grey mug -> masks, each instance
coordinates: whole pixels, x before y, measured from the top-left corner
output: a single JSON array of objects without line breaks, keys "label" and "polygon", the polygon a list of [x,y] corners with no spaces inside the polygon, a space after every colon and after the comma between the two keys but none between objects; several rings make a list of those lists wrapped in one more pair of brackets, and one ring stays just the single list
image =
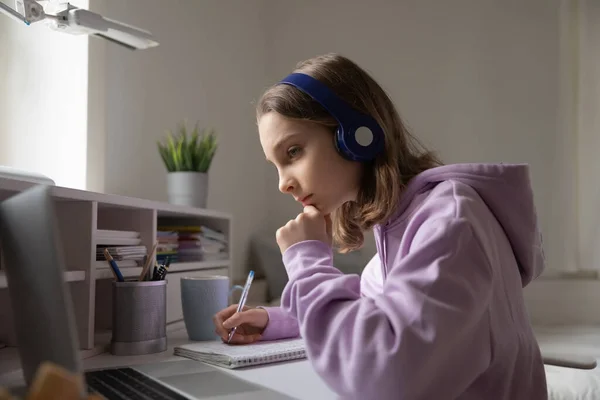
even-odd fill
[{"label": "grey mug", "polygon": [[230,282],[228,276],[204,276],[202,277],[182,277],[180,281],[182,308],[185,326],[190,340],[197,341],[217,340],[220,337],[216,334],[213,319],[214,314],[228,306],[231,294],[236,290],[243,290],[243,286],[235,285],[230,288]]}]

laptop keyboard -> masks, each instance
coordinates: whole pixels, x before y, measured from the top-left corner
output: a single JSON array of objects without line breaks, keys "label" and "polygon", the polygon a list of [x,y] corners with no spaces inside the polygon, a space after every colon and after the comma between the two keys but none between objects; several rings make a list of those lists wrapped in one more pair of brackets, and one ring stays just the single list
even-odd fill
[{"label": "laptop keyboard", "polygon": [[86,381],[90,393],[97,393],[109,400],[176,400],[188,400],[188,398],[180,394],[139,372],[128,367],[117,368],[85,372]]}]

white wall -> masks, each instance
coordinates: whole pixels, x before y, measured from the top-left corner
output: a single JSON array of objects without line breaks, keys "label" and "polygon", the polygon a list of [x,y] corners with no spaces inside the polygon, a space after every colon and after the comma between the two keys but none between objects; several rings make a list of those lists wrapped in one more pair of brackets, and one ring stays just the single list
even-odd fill
[{"label": "white wall", "polygon": [[[266,25],[271,83],[293,70],[297,62],[321,53],[339,52],[353,59],[372,73],[391,95],[401,114],[418,137],[438,151],[445,162],[525,162],[530,164],[538,209],[544,236],[549,268],[570,266],[571,249],[564,249],[563,229],[571,223],[572,208],[563,207],[564,194],[574,176],[565,176],[563,167],[574,161],[572,154],[565,154],[560,144],[566,132],[562,131],[559,109],[560,88],[559,51],[559,0],[533,0],[522,2],[503,2],[418,0],[414,1],[359,1],[331,2],[310,1],[296,2],[271,2],[269,9],[270,24]],[[299,210],[292,200],[276,192],[277,183],[275,171],[269,171],[269,207],[272,211],[269,222],[274,229],[294,217]],[[376,252],[371,241],[365,250]]]},{"label": "white wall", "polygon": [[600,270],[600,178],[600,160],[598,156],[600,149],[600,54],[599,48],[600,38],[600,3],[595,0],[583,0],[580,10],[580,24],[581,46],[579,50],[580,73],[578,77],[579,90],[577,99],[581,107],[577,116],[578,121],[579,139],[576,144],[579,152],[578,175],[578,182],[580,186],[580,194],[578,198],[580,228],[579,233],[580,246],[579,251],[582,268]]},{"label": "white wall", "polygon": [[[544,238],[549,270],[575,268],[576,234],[574,191],[576,155],[572,150],[567,113],[559,112],[565,108],[562,62],[560,1],[537,0],[494,4],[470,0],[449,4],[433,0],[414,1],[344,2],[344,8],[337,2],[234,2],[170,3],[168,8],[161,2],[109,2],[105,14],[151,30],[162,43],[157,49],[132,53],[110,44],[106,50],[106,145],[105,188],[107,192],[166,200],[164,169],[155,150],[155,140],[184,117],[217,127],[221,133],[222,146],[211,171],[209,206],[234,212],[239,230],[236,240],[243,244],[253,230],[268,228],[272,232],[301,210],[294,201],[278,192],[276,171],[265,164],[257,138],[252,103],[266,84],[273,83],[291,70],[299,60],[332,50],[347,55],[369,70],[391,95],[411,128],[425,143],[438,150],[445,162],[526,162],[531,165],[534,189]],[[376,251],[371,236],[365,247],[365,257]],[[238,263],[244,260],[244,247],[238,246],[235,256]]]},{"label": "white wall", "polygon": [[220,146],[210,170],[208,207],[231,212],[234,216],[234,272],[239,278],[243,274],[247,239],[251,233],[262,228],[268,216],[264,159],[257,136],[253,101],[260,93],[267,80],[264,68],[266,59],[262,0],[228,2],[214,1],[193,2],[189,1],[105,1],[105,15],[151,31],[158,39],[160,47],[135,53],[111,44],[107,46],[105,56],[106,158],[104,186],[106,192],[166,201],[166,172],[156,148],[156,141],[162,138],[166,129],[175,128],[176,123],[187,117],[191,125],[198,119],[201,126],[214,126],[219,134]]},{"label": "white wall", "polygon": [[[58,185],[82,189],[86,188],[86,173],[88,70],[88,39],[83,36],[75,36],[53,31],[40,24],[26,25],[0,14],[0,164],[46,175],[53,179]],[[87,0],[72,2],[77,6],[87,8]]]},{"label": "white wall", "polygon": [[[445,162],[482,161],[530,162],[550,269],[574,267],[577,235],[586,235],[595,226],[587,216],[592,208],[593,188],[586,188],[578,198],[582,229],[577,233],[575,184],[592,176],[583,164],[577,170],[576,147],[589,159],[595,119],[581,118],[580,125],[587,126],[588,141],[572,142],[569,130],[573,128],[567,102],[562,37],[559,1],[536,0],[493,4],[472,0],[449,4],[433,0],[390,2],[331,2],[307,1],[299,3],[259,0],[239,2],[182,2],[142,1],[114,2],[91,0],[92,9],[154,32],[162,45],[155,49],[132,52],[101,40],[77,37],[20,25],[7,18],[0,19],[0,56],[15,62],[0,62],[0,76],[5,87],[0,94],[0,163],[46,173],[63,185],[166,201],[165,171],[156,151],[156,140],[183,118],[218,128],[221,145],[211,170],[209,206],[234,213],[236,222],[235,271],[242,269],[248,235],[258,230],[274,230],[301,211],[295,202],[277,191],[277,173],[265,163],[257,138],[252,101],[258,97],[263,88],[289,72],[299,60],[332,50],[348,55],[373,73],[394,98],[402,115],[420,138],[439,151]],[[581,255],[595,248],[591,239],[582,243]],[[367,257],[375,251],[371,237],[365,249]],[[584,89],[582,96],[593,96],[595,85]],[[591,61],[586,71],[593,71],[595,64]],[[590,264],[590,255],[582,263]]]}]

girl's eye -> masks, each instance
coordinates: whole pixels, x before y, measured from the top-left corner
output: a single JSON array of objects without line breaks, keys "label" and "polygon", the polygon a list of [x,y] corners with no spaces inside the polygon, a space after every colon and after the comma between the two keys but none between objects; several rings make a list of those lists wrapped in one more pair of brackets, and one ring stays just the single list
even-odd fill
[{"label": "girl's eye", "polygon": [[300,153],[301,149],[297,146],[292,146],[294,147],[290,147],[287,152],[288,156],[288,157],[292,158],[297,157]]}]

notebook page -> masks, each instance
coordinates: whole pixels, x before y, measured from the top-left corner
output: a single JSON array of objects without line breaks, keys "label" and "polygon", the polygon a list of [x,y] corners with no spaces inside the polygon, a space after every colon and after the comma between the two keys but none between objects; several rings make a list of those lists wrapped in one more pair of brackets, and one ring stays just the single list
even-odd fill
[{"label": "notebook page", "polygon": [[290,339],[273,341],[257,342],[246,345],[229,345],[220,341],[204,342],[183,345],[179,347],[188,351],[204,354],[208,354],[221,355],[229,357],[233,360],[247,359],[279,354],[286,354],[304,350],[304,341],[300,338],[295,339]]}]

